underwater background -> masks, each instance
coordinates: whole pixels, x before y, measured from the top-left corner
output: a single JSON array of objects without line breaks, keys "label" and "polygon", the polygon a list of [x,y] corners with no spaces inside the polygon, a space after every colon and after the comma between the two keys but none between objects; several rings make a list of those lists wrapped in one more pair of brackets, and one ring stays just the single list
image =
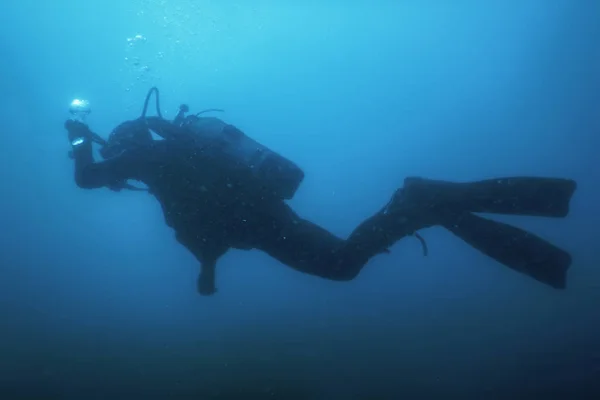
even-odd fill
[{"label": "underwater background", "polygon": [[[583,399],[600,397],[600,167],[600,2],[592,0],[460,1],[318,1],[18,0],[0,5],[0,108],[2,116],[0,223],[0,400],[15,399]],[[574,256],[566,291],[553,290],[494,262],[439,227],[422,231],[431,251],[425,258],[416,238],[401,239],[388,255],[376,256],[355,281],[338,283],[300,274],[259,252],[230,251],[219,263],[216,296],[200,297],[194,288],[199,266],[166,225],[158,202],[148,193],[77,189],[64,125],[70,101],[79,96],[91,102],[90,128],[106,136],[115,125],[140,115],[145,94],[153,86],[160,88],[162,113],[171,119],[182,102],[196,110],[215,107],[226,110],[219,116],[302,167],[307,177],[290,204],[303,216],[344,237],[385,203],[409,174],[453,181],[516,175],[556,176],[577,179],[578,187],[567,219],[503,218],[567,249]]]}]

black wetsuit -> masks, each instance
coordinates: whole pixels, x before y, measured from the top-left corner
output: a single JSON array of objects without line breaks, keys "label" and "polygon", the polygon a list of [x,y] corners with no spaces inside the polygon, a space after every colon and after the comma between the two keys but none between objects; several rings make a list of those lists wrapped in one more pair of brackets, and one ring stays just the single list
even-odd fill
[{"label": "black wetsuit", "polygon": [[207,154],[183,141],[161,140],[133,149],[106,161],[94,162],[90,141],[74,147],[75,181],[81,188],[99,188],[129,179],[143,181],[161,204],[167,223],[176,233],[177,240],[193,253],[202,265],[201,282],[213,282],[216,261],[231,248],[262,250],[283,263],[302,272],[334,280],[349,280],[355,277],[370,258],[385,251],[398,240],[421,229],[435,225],[443,226],[473,246],[506,265],[554,287],[565,287],[565,275],[571,261],[569,254],[525,231],[476,216],[471,212],[484,212],[562,217],[567,214],[570,200],[576,185],[571,180],[538,178],[516,178],[468,183],[440,182],[414,178],[405,180],[405,186],[395,194],[389,204],[358,226],[345,241],[317,225],[298,216],[284,201],[253,188],[244,172],[226,174],[208,168],[206,160]]}]

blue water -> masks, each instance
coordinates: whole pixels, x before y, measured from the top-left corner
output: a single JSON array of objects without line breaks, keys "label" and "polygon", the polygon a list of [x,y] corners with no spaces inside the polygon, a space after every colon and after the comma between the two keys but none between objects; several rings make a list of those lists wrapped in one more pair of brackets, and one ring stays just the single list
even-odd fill
[{"label": "blue water", "polygon": [[[442,2],[438,1],[292,1],[24,0],[4,2],[0,14],[0,108],[2,115],[0,226],[0,399],[446,399],[585,399],[600,395],[600,227],[600,172],[597,154],[600,148],[600,2],[591,0]],[[211,107],[226,109],[221,117],[304,168],[306,178],[291,205],[303,216],[345,238],[359,222],[379,209],[408,174],[455,181],[514,175],[558,176],[576,179],[579,185],[567,219],[502,218],[530,230],[570,251],[574,259],[566,292],[547,288],[488,259],[439,227],[423,231],[431,253],[423,258],[418,240],[409,237],[395,244],[390,255],[376,256],[354,282],[336,283],[300,274],[257,251],[228,253],[219,263],[215,297],[199,297],[194,285],[199,266],[166,226],[158,202],[146,193],[78,189],[73,182],[73,166],[63,125],[71,99],[82,96],[92,103],[91,128],[105,135],[121,121],[138,117],[146,91],[155,84],[161,91],[162,111],[171,118],[182,101],[198,110]]]}]

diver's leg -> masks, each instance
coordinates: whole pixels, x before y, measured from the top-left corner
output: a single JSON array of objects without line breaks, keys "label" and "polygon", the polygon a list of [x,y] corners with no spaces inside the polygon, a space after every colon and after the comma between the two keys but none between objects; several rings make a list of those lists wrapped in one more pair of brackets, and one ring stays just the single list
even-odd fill
[{"label": "diver's leg", "polygon": [[458,214],[450,214],[443,219],[443,226],[457,236],[481,252],[514,270],[530,276],[539,281],[555,288],[562,289],[566,287],[566,273],[571,263],[571,256],[567,252],[528,232],[506,224],[490,220],[466,212]]},{"label": "diver's leg", "polygon": [[405,180],[405,200],[414,203],[459,211],[552,217],[563,217],[568,214],[570,200],[576,188],[576,182],[568,179],[553,178],[521,177],[503,178],[460,183],[411,177]]},{"label": "diver's leg", "polygon": [[263,251],[284,264],[298,271],[328,279],[342,281],[350,280],[357,276],[360,271],[372,255],[358,249],[354,246],[348,246],[347,242],[315,224],[300,217],[284,202],[275,202],[263,207],[259,210],[253,210],[253,215],[246,218],[251,227],[244,235],[244,241],[252,247]]},{"label": "diver's leg", "polygon": [[[404,190],[399,188],[394,194],[387,205],[374,215],[364,221],[352,232],[347,241],[347,246],[369,258],[381,253],[387,253],[389,248],[399,240],[407,236],[416,234],[419,230],[441,224],[440,214],[431,207],[423,207],[417,203],[402,201]],[[417,235],[423,244],[425,253],[428,253],[423,239]]]},{"label": "diver's leg", "polygon": [[[375,255],[388,252],[388,248],[402,238],[413,234],[421,229],[440,224],[440,216],[429,208],[400,201],[403,192],[401,188],[393,195],[391,202],[374,215],[363,222],[353,231],[347,240],[343,240],[317,225],[300,217],[284,202],[275,202],[255,208],[246,219],[246,225],[252,227],[244,235],[244,242],[250,243],[251,247],[262,250],[283,263],[297,270],[332,280],[350,280],[357,276],[366,263]],[[400,205],[390,207],[393,202]]]}]

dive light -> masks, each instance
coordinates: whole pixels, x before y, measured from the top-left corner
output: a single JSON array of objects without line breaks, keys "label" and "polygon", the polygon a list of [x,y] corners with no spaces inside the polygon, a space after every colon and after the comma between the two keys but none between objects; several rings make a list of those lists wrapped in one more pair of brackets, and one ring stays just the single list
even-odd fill
[{"label": "dive light", "polygon": [[89,101],[81,99],[74,99],[71,103],[69,107],[69,111],[75,120],[82,122],[85,122],[85,118],[91,113],[91,109]]},{"label": "dive light", "polygon": [[[89,101],[82,99],[76,98],[71,102],[69,107],[69,111],[72,116],[72,120],[80,122],[85,124],[85,120],[87,116],[91,113],[91,109]],[[106,140],[101,137],[95,133],[88,130],[88,139],[104,147],[107,143]],[[72,143],[73,146],[78,145],[83,143],[83,141],[75,143]]]}]

